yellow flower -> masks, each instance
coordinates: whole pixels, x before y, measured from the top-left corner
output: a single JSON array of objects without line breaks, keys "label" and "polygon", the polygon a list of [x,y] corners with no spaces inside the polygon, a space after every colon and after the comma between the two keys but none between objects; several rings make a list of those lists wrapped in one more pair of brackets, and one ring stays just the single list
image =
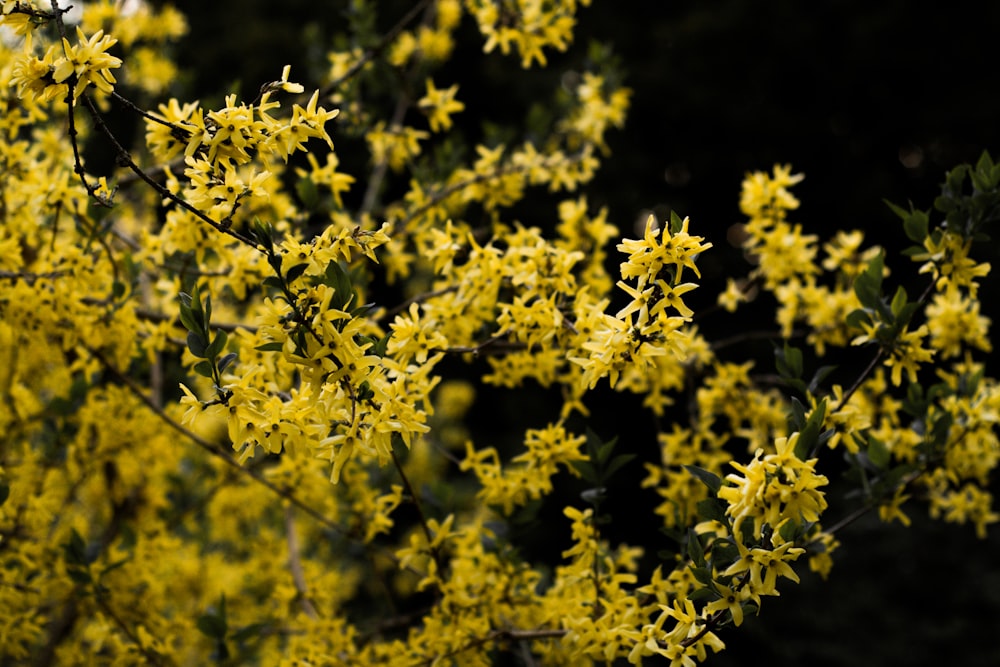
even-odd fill
[{"label": "yellow flower", "polygon": [[431,132],[437,132],[449,129],[452,125],[451,114],[461,112],[466,106],[455,98],[458,88],[457,84],[445,89],[437,89],[429,77],[426,81],[426,95],[418,101],[418,107],[428,113]]},{"label": "yellow flower", "polygon": [[77,36],[79,41],[76,46],[71,45],[67,39],[63,39],[63,48],[65,57],[57,61],[52,77],[56,83],[63,83],[75,75],[74,99],[78,99],[83,93],[88,85],[92,84],[103,93],[111,93],[116,80],[109,70],[120,67],[122,63],[120,59],[105,52],[118,41],[106,35],[100,29],[88,40],[82,30],[77,26]]}]

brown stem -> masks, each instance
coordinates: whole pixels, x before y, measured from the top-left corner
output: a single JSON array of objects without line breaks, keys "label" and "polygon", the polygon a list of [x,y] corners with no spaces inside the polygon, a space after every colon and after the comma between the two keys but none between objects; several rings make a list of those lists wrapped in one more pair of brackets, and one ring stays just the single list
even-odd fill
[{"label": "brown stem", "polygon": [[435,537],[431,531],[421,503],[418,496],[412,486],[394,450],[390,444],[390,452],[394,464],[400,476],[407,494],[408,494],[416,510],[420,524],[427,540],[430,553],[437,567],[437,572],[439,577],[443,577],[445,572],[443,560],[439,550],[431,545]]},{"label": "brown stem", "polygon": [[320,97],[325,97],[331,94],[343,84],[352,78],[369,62],[381,53],[396,37],[411,22],[430,4],[430,0],[420,0],[383,36],[375,46],[367,50],[342,76],[323,87],[320,92]]},{"label": "brown stem", "polygon": [[294,521],[294,515],[292,506],[288,504],[285,508],[285,522],[286,536],[289,554],[289,567],[295,587],[299,595],[303,611],[310,619],[318,619],[319,615],[308,594],[308,587],[306,582],[302,565],[299,543]]}]

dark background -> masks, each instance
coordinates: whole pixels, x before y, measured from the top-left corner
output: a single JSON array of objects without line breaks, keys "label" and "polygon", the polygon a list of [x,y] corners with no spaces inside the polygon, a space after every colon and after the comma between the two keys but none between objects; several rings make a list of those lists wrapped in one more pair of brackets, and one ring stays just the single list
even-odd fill
[{"label": "dark background", "polygon": [[[706,306],[726,275],[747,270],[739,253],[725,244],[726,229],[739,220],[738,189],[745,172],[788,162],[808,177],[795,191],[804,204],[794,218],[824,240],[839,229],[863,228],[869,241],[886,245],[895,279],[904,281],[913,273],[900,255],[902,228],[881,200],[929,208],[947,169],[998,148],[1000,112],[995,56],[1000,7],[997,3],[937,2],[794,1],[596,2],[581,11],[576,43],[567,54],[551,54],[549,70],[522,72],[515,58],[480,54],[482,41],[466,15],[456,57],[441,75],[441,86],[456,80],[468,110],[455,118],[474,137],[484,116],[497,123],[520,122],[538,97],[550,94],[565,71],[579,67],[591,38],[612,44],[634,94],[626,128],[610,135],[611,156],[586,192],[593,206],[608,205],[611,218],[627,235],[649,209],[692,216],[692,229],[716,244],[702,259],[705,288],[690,304]],[[781,598],[765,599],[761,616],[722,634],[730,649],[708,660],[710,665],[1000,665],[1000,649],[994,639],[1000,613],[1000,532],[994,527],[987,541],[976,540],[973,529],[925,520],[922,507],[913,507],[914,527],[863,520],[845,530],[829,582],[805,573],[801,585],[785,584]],[[220,90],[241,89],[249,98],[288,63],[308,90],[321,82],[301,75],[322,71],[325,46],[303,46],[315,38],[332,43],[345,24],[344,3],[241,1],[176,3],[189,18],[192,32],[177,56],[187,72],[173,91],[182,98],[221,99]],[[519,436],[510,423],[542,425],[553,417],[547,392],[528,388],[511,399],[486,393],[476,406],[476,428],[492,442]],[[652,425],[632,397],[604,392],[593,401],[616,419],[595,415],[594,428],[604,437],[619,435],[625,449],[650,459]],[[641,516],[635,490],[642,473],[638,461],[625,468],[610,489],[612,511],[628,517],[607,528],[611,537],[636,543],[655,530],[655,518]],[[762,303],[720,323],[704,322],[710,335],[768,325],[769,309]],[[550,548],[554,524],[563,529],[559,500],[543,508],[531,542]],[[543,226],[555,219],[552,199],[517,210],[522,222]],[[409,2],[379,2],[381,30],[407,11]],[[337,143],[344,164],[364,165],[347,141]],[[990,243],[975,254],[997,266],[996,247]],[[744,351],[768,363],[769,345]],[[981,292],[988,313],[997,291],[988,287]],[[844,502],[835,489],[831,505]]]}]

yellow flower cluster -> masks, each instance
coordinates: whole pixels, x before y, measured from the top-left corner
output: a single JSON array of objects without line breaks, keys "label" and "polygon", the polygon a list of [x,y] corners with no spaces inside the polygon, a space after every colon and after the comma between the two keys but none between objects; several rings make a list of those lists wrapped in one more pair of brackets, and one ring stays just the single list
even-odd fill
[{"label": "yellow flower cluster", "polygon": [[[146,140],[118,151],[119,172],[91,175],[82,149],[120,139],[101,111],[112,103],[134,112],[128,92],[158,93],[175,70],[162,46],[185,32],[185,21],[173,8],[102,0],[85,4],[72,40],[58,2],[50,11],[23,0],[1,0],[3,20],[24,46],[0,52],[0,432],[0,663],[193,664],[226,661],[266,664],[489,665],[515,651],[531,663],[554,665],[662,662],[689,667],[724,648],[721,630],[741,623],[804,564],[826,576],[841,535],[826,515],[871,512],[906,524],[909,499],[925,497],[931,516],[972,525],[981,537],[998,518],[988,486],[1000,458],[1000,385],[974,356],[990,349],[989,322],[977,289],[990,267],[973,259],[975,229],[947,197],[946,221],[932,228],[921,212],[899,210],[926,288],[918,297],[883,295],[886,256],[858,231],[841,231],[825,242],[787,218],[798,206],[791,167],[747,175],[741,195],[749,275],[733,278],[719,300],[731,311],[767,290],[778,303],[777,383],[761,362],[727,357],[732,340],[706,341],[694,313],[700,255],[713,246],[679,216],[647,221],[640,238],[621,238],[608,213],[581,192],[608,152],[607,133],[623,124],[631,95],[608,63],[570,75],[545,136],[473,143],[463,136],[462,81],[438,88],[463,24],[485,37],[485,51],[518,52],[524,67],[546,64],[546,51],[568,48],[582,0],[435,0],[401,17],[376,48],[330,52],[328,77],[308,96],[286,69],[251,102],[229,95],[218,109],[171,98],[143,116]],[[636,497],[678,546],[675,558],[660,558],[603,533],[608,482],[643,446],[580,435],[604,379],[655,415],[656,441]],[[474,421],[494,393],[514,394],[533,384],[552,391],[551,414],[513,439],[484,434]],[[831,448],[853,467],[863,508],[829,508],[822,468]],[[546,557],[521,548],[518,521],[554,510],[556,521],[541,528],[567,541]],[[872,355],[846,383],[826,387],[827,370],[809,368],[831,349]],[[511,210],[533,192],[552,194],[550,219],[521,223]],[[973,172],[980,192],[1000,181],[1000,169],[984,158]],[[376,2],[357,2],[358,24],[379,25]],[[350,160],[333,147],[336,130],[367,156]],[[615,276],[606,269],[609,248],[622,254]]]}]

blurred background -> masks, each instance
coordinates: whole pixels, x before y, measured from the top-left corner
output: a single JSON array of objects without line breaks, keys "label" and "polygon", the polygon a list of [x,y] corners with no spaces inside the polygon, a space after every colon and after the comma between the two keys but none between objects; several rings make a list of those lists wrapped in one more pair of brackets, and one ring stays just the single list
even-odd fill
[{"label": "blurred background", "polygon": [[[580,13],[575,45],[565,54],[550,54],[550,68],[523,72],[515,58],[481,54],[482,40],[468,16],[460,32],[456,57],[434,78],[439,86],[458,82],[467,111],[454,117],[473,136],[484,134],[483,124],[519,123],[582,65],[593,39],[611,46],[633,97],[626,128],[610,134],[611,155],[586,191],[592,208],[608,206],[611,220],[628,236],[651,210],[662,218],[671,210],[692,217],[692,230],[716,244],[701,260],[705,288],[692,293],[689,306],[707,308],[727,276],[749,270],[740,253],[726,243],[726,232],[742,219],[738,207],[739,185],[746,172],[788,162],[807,179],[794,190],[803,203],[794,219],[824,240],[839,229],[863,229],[869,242],[885,245],[895,280],[905,280],[910,263],[898,254],[905,241],[899,221],[882,200],[929,209],[946,171],[987,151],[1000,152],[1000,100],[995,50],[1000,4],[888,0],[643,2],[597,1]],[[976,540],[973,528],[926,521],[923,507],[912,507],[912,528],[863,519],[844,531],[829,582],[804,572],[801,585],[785,584],[781,598],[766,599],[760,616],[720,635],[730,648],[709,660],[708,665],[990,665],[1000,665],[1000,647],[993,639],[1000,617],[1000,530],[994,527],[986,541]],[[185,72],[172,92],[182,99],[221,100],[222,92],[240,90],[248,100],[287,63],[306,89],[320,85],[327,66],[324,53],[335,44],[351,13],[348,2],[182,0],[174,4],[189,18],[190,34],[177,56]],[[609,490],[611,514],[624,517],[607,528],[608,537],[636,543],[649,538],[651,554],[656,552],[655,518],[636,508],[655,505],[637,491],[642,459],[654,459],[653,425],[634,397],[605,391],[588,402],[603,408],[590,425],[605,439],[618,435],[623,449],[641,456],[621,471]],[[524,424],[540,426],[554,418],[550,395],[530,386],[523,391],[480,395],[473,427],[493,443],[522,437]],[[523,529],[527,556],[564,547],[552,543],[553,525],[562,525],[560,503],[580,492],[569,480]],[[722,319],[709,318],[701,325],[708,335],[773,326],[769,302],[762,302]],[[515,212],[523,223],[551,228],[555,220],[553,199],[531,198]],[[377,28],[384,31],[413,4],[379,0]],[[366,174],[362,144],[337,140],[341,162]],[[771,346],[764,342],[733,352],[757,357],[765,373],[771,370]],[[975,256],[998,267],[996,244],[984,244]],[[987,312],[998,291],[987,284],[981,293]],[[830,505],[841,504],[842,490],[833,488]]]}]

